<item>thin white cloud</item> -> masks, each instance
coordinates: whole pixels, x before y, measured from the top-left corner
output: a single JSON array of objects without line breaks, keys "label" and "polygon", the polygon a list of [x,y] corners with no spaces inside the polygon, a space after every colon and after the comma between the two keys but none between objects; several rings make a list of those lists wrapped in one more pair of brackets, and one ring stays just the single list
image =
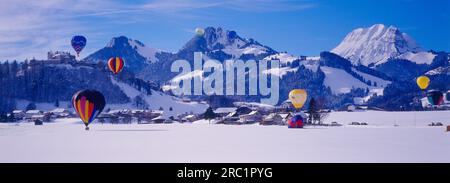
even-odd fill
[{"label": "thin white cloud", "polygon": [[97,12],[100,7],[106,8],[110,7],[113,8],[116,4],[106,0],[49,0],[42,1],[26,0],[2,0],[0,8],[0,43],[0,61],[17,59],[18,60],[30,59],[34,57],[39,58],[45,58],[46,52],[50,50],[56,50],[60,49],[69,50],[70,46],[70,40],[73,35],[81,32],[86,33],[93,30],[86,28],[79,20],[72,18],[77,15]]},{"label": "thin white cloud", "polygon": [[172,12],[192,10],[203,9],[215,8],[228,9],[247,12],[262,12],[285,11],[291,11],[302,10],[312,8],[317,5],[308,1],[297,1],[275,0],[230,0],[226,1],[220,0],[173,0],[169,1],[165,0],[156,0],[147,3],[142,6],[143,9],[162,12]]},{"label": "thin white cloud", "polygon": [[[211,0],[158,0],[136,3],[107,0],[5,0],[0,0],[0,46],[0,61],[17,59],[22,61],[26,58],[45,58],[47,50],[70,50],[70,39],[75,34],[82,34],[97,35],[100,29],[104,28],[108,24],[126,23],[130,21],[137,22],[148,22],[148,15],[152,15],[152,17],[165,17],[169,20],[186,19],[206,19],[211,18],[215,15],[210,10],[220,9],[236,11],[255,12],[290,11],[294,11],[314,7],[314,4],[306,3],[296,3],[292,1],[278,0],[254,0],[250,1],[242,0],[231,0],[227,1]],[[91,22],[85,20],[93,18],[104,18],[102,22]],[[95,38],[90,37],[88,41],[95,42]],[[88,44],[86,51],[92,51]]]},{"label": "thin white cloud", "polygon": [[292,11],[296,11],[308,9],[316,7],[317,5],[316,3],[312,3],[308,1],[299,1],[273,0],[230,0],[232,1],[227,1],[227,3],[226,7],[230,9],[241,11],[256,12],[273,12]]}]

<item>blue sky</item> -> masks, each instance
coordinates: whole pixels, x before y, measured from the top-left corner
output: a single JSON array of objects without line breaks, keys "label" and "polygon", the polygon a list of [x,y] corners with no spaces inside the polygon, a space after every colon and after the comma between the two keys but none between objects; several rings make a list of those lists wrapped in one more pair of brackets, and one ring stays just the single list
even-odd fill
[{"label": "blue sky", "polygon": [[196,27],[217,26],[236,31],[240,36],[254,39],[279,51],[285,51],[297,55],[317,55],[322,51],[330,50],[334,47],[352,30],[359,27],[366,27],[379,23],[387,25],[394,25],[414,38],[423,48],[427,49],[450,51],[450,0],[435,0],[431,1],[421,0],[310,0],[287,1],[283,0],[255,0],[251,1],[241,0],[220,1],[216,0],[173,0],[169,1],[159,0],[118,1],[106,0],[46,0],[38,1],[16,0],[6,0],[0,8],[0,60],[12,59],[39,58],[45,58],[46,52],[50,50],[61,50],[72,51],[70,47],[70,40],[73,35],[80,34],[85,35],[88,39],[88,43],[81,56],[85,56],[105,46],[112,37],[122,35],[139,40],[149,46],[175,52],[183,46],[193,35],[193,31]]}]

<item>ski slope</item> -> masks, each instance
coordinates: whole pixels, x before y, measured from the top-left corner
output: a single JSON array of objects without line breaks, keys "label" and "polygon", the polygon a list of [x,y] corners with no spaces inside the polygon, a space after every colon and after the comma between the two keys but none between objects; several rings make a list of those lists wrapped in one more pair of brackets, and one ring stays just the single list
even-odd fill
[{"label": "ski slope", "polygon": [[364,89],[369,87],[368,85],[362,82],[355,78],[344,70],[325,66],[321,67],[321,68],[325,75],[324,85],[329,86],[334,94],[339,94],[346,93],[350,92],[352,88],[362,88]]},{"label": "ski slope", "polygon": [[368,100],[375,93],[378,95],[383,95],[383,91],[386,86],[392,82],[387,81],[377,77],[355,70],[357,69],[351,69],[355,72],[361,76],[366,80],[370,80],[373,83],[377,82],[377,86],[374,86],[374,84],[371,86],[357,79],[348,73],[344,70],[326,66],[322,66],[321,69],[325,74],[325,78],[324,83],[325,86],[329,86],[334,94],[342,94],[350,92],[352,88],[369,89],[369,96],[364,100]]},{"label": "ski slope", "polygon": [[[52,123],[46,123],[42,126],[35,126],[31,123],[9,124],[0,124],[0,162],[179,162],[183,163],[210,162],[362,162],[450,162],[450,132],[445,132],[445,127],[430,127],[425,124],[438,121],[450,126],[450,111],[428,112],[419,112],[415,114],[416,124],[413,112],[385,112],[370,111],[366,112],[336,112],[331,114],[327,122],[336,121],[345,125],[340,127],[308,127],[304,129],[289,129],[285,126],[237,125],[223,125],[211,124],[204,120],[186,124],[121,124],[117,125],[92,123],[90,132],[85,130],[79,119],[74,118],[62,119]],[[351,121],[368,122],[369,126],[351,126],[346,124]],[[397,127],[393,126],[396,120]]]}]

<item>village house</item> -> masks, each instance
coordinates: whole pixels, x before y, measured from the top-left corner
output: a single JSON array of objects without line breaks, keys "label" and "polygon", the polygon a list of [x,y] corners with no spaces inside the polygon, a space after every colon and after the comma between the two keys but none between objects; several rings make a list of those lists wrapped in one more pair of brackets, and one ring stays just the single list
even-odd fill
[{"label": "village house", "polygon": [[55,109],[54,109],[51,111],[50,112],[53,118],[62,118],[69,117],[70,115],[70,113],[68,109],[62,108],[57,108]]},{"label": "village house", "polygon": [[22,120],[25,116],[25,112],[22,110],[13,110],[12,113],[14,115],[14,119],[17,120]]},{"label": "village house", "polygon": [[189,115],[188,115],[182,118],[181,121],[182,122],[193,122],[199,119],[198,118],[196,115],[192,114],[191,114]]},{"label": "village house", "polygon": [[47,53],[47,59],[46,63],[53,64],[68,64],[75,63],[76,61],[75,56],[70,54],[69,52],[65,52],[59,51],[53,52],[51,51]]},{"label": "village house", "polygon": [[226,116],[231,113],[236,111],[238,109],[235,107],[221,107],[223,108],[218,108],[215,110],[214,111],[214,112],[218,117],[223,118],[225,116]]},{"label": "village house", "polygon": [[37,115],[32,115],[29,120],[29,122],[34,122],[38,120],[40,121],[44,121],[44,115],[42,114],[35,114]]},{"label": "village house", "polygon": [[253,111],[248,114],[244,114],[239,116],[239,122],[246,124],[254,123],[262,121],[263,117],[262,117],[261,113],[255,110],[256,111]]},{"label": "village house", "polygon": [[42,111],[38,110],[29,110],[27,111],[26,111],[25,115],[25,119],[29,119],[27,120],[32,119],[30,118],[34,115],[42,115],[43,113]]},{"label": "village house", "polygon": [[283,118],[280,114],[274,113],[272,113],[268,115],[259,123],[262,125],[284,125],[285,123]]},{"label": "village house", "polygon": [[240,120],[240,116],[242,115],[246,115],[251,113],[253,111],[248,107],[239,107],[234,111],[223,117],[223,119],[217,123],[232,124],[241,124]]},{"label": "village house", "polygon": [[157,117],[152,119],[151,122],[156,123],[163,123],[167,121],[168,119],[163,116],[159,116]]}]

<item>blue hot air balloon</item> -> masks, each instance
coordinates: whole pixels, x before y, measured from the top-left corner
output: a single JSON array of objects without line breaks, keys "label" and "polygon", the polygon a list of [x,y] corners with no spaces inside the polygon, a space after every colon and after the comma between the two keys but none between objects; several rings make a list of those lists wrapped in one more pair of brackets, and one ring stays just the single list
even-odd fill
[{"label": "blue hot air balloon", "polygon": [[304,124],[304,120],[302,116],[298,114],[295,115],[289,119],[287,123],[288,123],[288,128],[303,128]]},{"label": "blue hot air balloon", "polygon": [[86,45],[87,40],[86,39],[85,37],[80,35],[77,35],[73,37],[71,41],[71,44],[74,50],[76,51],[77,55],[78,57],[79,55],[79,54],[83,49]]}]

